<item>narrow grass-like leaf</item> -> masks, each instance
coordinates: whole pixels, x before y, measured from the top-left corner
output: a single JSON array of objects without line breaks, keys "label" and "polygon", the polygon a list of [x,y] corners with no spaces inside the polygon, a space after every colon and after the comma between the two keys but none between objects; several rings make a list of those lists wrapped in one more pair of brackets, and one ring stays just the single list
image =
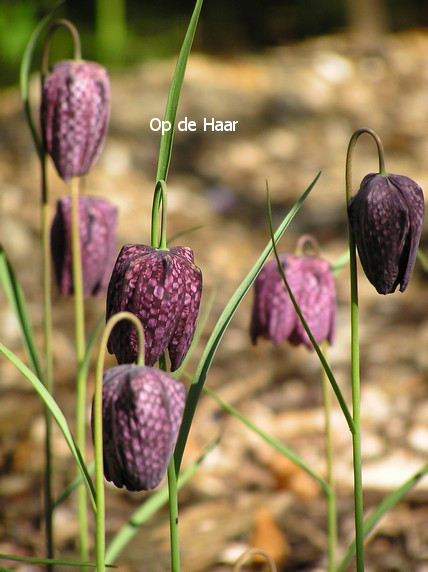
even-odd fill
[{"label": "narrow grass-like leaf", "polygon": [[332,271],[335,277],[336,276],[341,272],[341,270],[349,264],[350,255],[349,250],[349,248],[346,252],[341,255],[338,259],[332,266]]},{"label": "narrow grass-like leaf", "polygon": [[[96,564],[93,562],[83,562],[66,560],[58,559],[50,559],[31,557],[20,556],[16,555],[0,554],[0,559],[26,563],[31,564],[42,564],[61,565],[65,566],[88,567],[95,568]],[[3,570],[7,570],[0,567],[0,571]],[[115,566],[109,566],[113,568]]]},{"label": "narrow grass-like leaf", "polygon": [[177,233],[167,240],[167,244],[168,246],[181,237],[192,233],[203,228],[203,225],[198,225]]},{"label": "narrow grass-like leaf", "polygon": [[186,68],[202,5],[203,0],[197,0],[183,43],[177,62],[166,106],[164,121],[168,121],[171,125],[170,130],[164,133],[161,137],[158,165],[157,170],[156,181],[162,180],[166,182],[167,180],[172,150],[177,110],[182,86]]},{"label": "narrow grass-like leaf", "polygon": [[34,334],[29,316],[23,291],[20,285],[10,262],[2,246],[0,244],[0,280],[4,290],[7,299],[14,312],[20,326],[22,339],[32,369],[39,379],[43,379],[39,358],[34,338]]},{"label": "narrow grass-like leaf", "polygon": [[[179,472],[182,458],[198,401],[203,388],[206,377],[217,349],[227,328],[242,300],[252,285],[264,264],[272,251],[272,242],[270,241],[259,258],[230,299],[218,320],[204,350],[199,362],[187,397],[185,409],[174,455],[177,475]],[[316,183],[321,173],[318,173],[314,180],[290,210],[276,231],[274,238],[275,242],[279,241],[285,231]]]},{"label": "narrow grass-like leaf", "polygon": [[[56,500],[53,505],[53,509],[54,509],[67,499],[72,493],[75,490],[84,482],[82,475],[78,474],[73,480],[64,490],[61,494]],[[88,474],[91,475],[94,473],[95,464],[93,460],[87,467]]]},{"label": "narrow grass-like leaf", "polygon": [[214,399],[224,411],[238,419],[252,431],[258,435],[273,448],[280,453],[288,458],[308,474],[320,487],[325,496],[329,496],[330,490],[327,483],[315,473],[310,468],[297,453],[294,452],[277,439],[272,437],[255,425],[232,406],[221,399],[217,393],[205,386],[204,388],[204,392]]},{"label": "narrow grass-like leaf", "polygon": [[267,191],[267,207],[269,223],[269,227],[271,235],[272,246],[275,258],[277,262],[278,269],[289,294],[290,298],[302,324],[316,352],[337,398],[340,406],[348,424],[351,433],[355,433],[355,428],[352,416],[349,410],[345,400],[330,367],[325,358],[319,346],[314,338],[310,329],[291,290],[281,264],[276,247],[276,243],[275,236],[273,232],[271,208],[268,188]]},{"label": "narrow grass-like leaf", "polygon": [[63,413],[52,396],[45,387],[40,379],[12,352],[0,342],[0,350],[13,364],[31,383],[45,405],[50,411],[62,432],[73,456],[82,474],[85,484],[87,488],[94,511],[96,511],[95,494],[93,484],[88,472],[86,465],[83,460],[80,452],[76,445],[66,419]]},{"label": "narrow grass-like leaf", "polygon": [[417,252],[417,257],[421,265],[424,272],[427,273],[428,273],[428,258],[423,251],[419,248]]},{"label": "narrow grass-like leaf", "polygon": [[[427,464],[406,481],[398,488],[387,496],[372,512],[367,518],[364,523],[364,537],[367,537],[372,531],[381,518],[390,510],[397,505],[408,492],[419,482],[421,478],[428,474],[428,464]],[[355,555],[356,548],[355,539],[348,548],[343,559],[337,568],[337,572],[344,572],[352,559]]]},{"label": "narrow grass-like leaf", "polygon": [[[106,562],[114,563],[119,555],[130,541],[138,532],[140,527],[168,501],[168,487],[165,485],[147,499],[137,511],[135,511],[129,520],[119,531],[112,540],[106,552],[105,558]],[[193,476],[204,459],[218,443],[219,437],[209,444],[197,460],[188,467],[179,477],[177,483],[177,489],[180,490]]]},{"label": "narrow grass-like leaf", "polygon": [[185,370],[185,366],[186,366],[191,356],[199,341],[204,329],[212,309],[216,295],[216,289],[212,289],[212,290],[200,316],[199,316],[197,325],[191,345],[180,367],[171,374],[174,377],[179,378]]},{"label": "narrow grass-like leaf", "polygon": [[24,104],[24,108],[27,120],[38,156],[42,161],[43,155],[43,150],[39,135],[32,116],[31,108],[29,98],[29,78],[31,70],[31,64],[38,39],[45,28],[47,27],[51,20],[55,11],[65,2],[65,0],[61,0],[56,3],[52,9],[40,22],[35,29],[26,47],[21,61],[20,72],[20,84],[21,98]]}]

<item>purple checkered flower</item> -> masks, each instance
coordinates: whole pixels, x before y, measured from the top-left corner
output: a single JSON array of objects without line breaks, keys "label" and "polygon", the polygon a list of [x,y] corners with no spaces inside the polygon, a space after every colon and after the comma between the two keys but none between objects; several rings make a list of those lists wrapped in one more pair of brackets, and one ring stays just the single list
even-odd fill
[{"label": "purple checkered flower", "polygon": [[401,293],[406,289],[414,268],[424,217],[424,193],[417,183],[405,176],[393,174],[383,175],[372,173],[363,178],[359,191],[348,202],[348,216],[354,235],[361,263],[367,277],[380,294],[393,293],[399,284]]},{"label": "purple checkered flower", "polygon": [[[123,247],[116,262],[108,288],[106,319],[121,311],[129,311],[135,314],[143,324],[145,337],[145,363],[149,366],[153,366],[167,348],[171,364],[171,371],[178,369],[183,361],[193,338],[199,309],[202,287],[202,273],[194,263],[193,253],[190,248],[177,246],[166,250],[161,250],[141,244],[128,244]],[[136,362],[138,354],[138,336],[135,327],[127,321],[121,321],[114,328],[109,339],[108,351],[115,354],[119,364]]]},{"label": "purple checkered flower", "polygon": [[[113,269],[116,246],[117,218],[117,210],[115,206],[106,200],[93,197],[79,196],[79,228],[82,264],[83,286],[84,296],[96,295],[106,289]],[[71,220],[71,197],[67,196],[60,199],[57,203],[57,207],[51,230],[51,248],[57,284],[62,295],[73,295]]]},{"label": "purple checkered flower", "polygon": [[[280,254],[279,258],[292,292],[313,335],[318,344],[327,339],[331,345],[334,339],[337,309],[335,284],[330,265],[322,259],[312,256],[297,256],[289,254]],[[312,351],[313,347],[295,310],[277,266],[276,259],[265,265],[261,271],[255,283],[255,293],[250,331],[252,342],[255,344],[259,336],[270,340],[277,345],[287,340],[294,345],[304,344]]]},{"label": "purple checkered flower", "polygon": [[41,107],[41,125],[44,148],[51,156],[61,178],[66,182],[74,177],[86,174],[99,158],[105,138],[110,114],[110,85],[106,69],[95,62],[77,60],[75,61],[61,61],[54,66],[50,75],[43,81]]},{"label": "purple checkered flower", "polygon": [[104,477],[120,488],[124,486],[130,491],[139,491],[153,489],[159,484],[167,469],[177,438],[182,419],[186,397],[186,391],[184,385],[166,373],[158,369],[140,366],[122,365],[107,370],[103,376],[102,399]]}]

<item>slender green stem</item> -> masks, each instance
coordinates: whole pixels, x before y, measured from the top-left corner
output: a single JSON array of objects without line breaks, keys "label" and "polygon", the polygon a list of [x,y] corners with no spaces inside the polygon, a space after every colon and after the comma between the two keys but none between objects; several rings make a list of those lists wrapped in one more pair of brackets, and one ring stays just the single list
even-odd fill
[{"label": "slender green stem", "polygon": [[[168,479],[169,509],[170,537],[171,572],[180,572],[180,557],[179,544],[178,521],[178,513],[177,478],[175,466],[174,455],[172,455],[167,471]],[[167,371],[167,365],[164,353],[159,360],[159,366],[163,371]]]},{"label": "slender green stem", "polygon": [[63,27],[67,28],[70,32],[73,40],[74,52],[74,59],[81,59],[81,47],[79,34],[75,26],[67,19],[58,19],[53,22],[49,28],[44,44],[43,48],[41,68],[42,77],[44,77],[48,74],[49,58],[49,54],[52,40],[54,34],[58,28]]},{"label": "slender green stem", "polygon": [[[156,184],[153,201],[152,210],[151,242],[151,245],[156,248],[163,249],[167,249],[166,232],[167,206],[167,189],[165,181],[159,180]],[[160,238],[159,235],[159,209],[162,204],[161,221],[161,227]]]},{"label": "slender green stem", "polygon": [[[364,568],[364,538],[362,468],[360,418],[360,378],[359,355],[358,312],[358,290],[355,237],[348,222],[350,262],[351,304],[351,365],[352,387],[353,416],[355,431],[352,436],[353,444],[354,488],[354,499],[356,542],[356,554],[357,572],[362,572]],[[377,145],[379,158],[379,169],[380,173],[385,173],[384,154],[383,147],[379,137],[372,129],[359,129],[352,136],[348,148],[346,162],[346,200],[349,201],[352,195],[352,179],[351,175],[352,163],[352,154],[358,137],[363,133],[369,133],[375,140]]]},{"label": "slender green stem", "polygon": [[383,144],[378,134],[372,128],[362,128],[355,131],[352,136],[349,143],[348,148],[346,162],[346,198],[348,202],[351,198],[352,194],[352,157],[354,148],[359,137],[363,134],[368,134],[372,136],[377,146],[379,161],[379,174],[386,174],[385,166],[384,149]]},{"label": "slender green stem", "polygon": [[105,572],[105,510],[104,487],[103,441],[102,398],[102,387],[105,356],[105,348],[112,330],[117,323],[123,319],[127,319],[133,323],[137,330],[139,338],[139,350],[138,365],[144,366],[144,332],[140,321],[135,315],[128,312],[119,312],[109,319],[104,329],[100,344],[100,350],[97,359],[95,389],[93,408],[93,428],[95,456],[95,488],[97,512],[96,513],[96,554],[97,572]]},{"label": "slender green stem", "polygon": [[[45,365],[44,378],[44,384],[49,393],[53,394],[53,360],[52,337],[52,315],[51,282],[50,227],[50,210],[46,166],[46,153],[43,151],[40,161],[41,169],[41,226],[42,248],[43,296],[43,321]],[[46,405],[44,409],[45,423],[45,481],[44,485],[45,491],[45,521],[47,556],[51,559],[54,555],[53,522],[52,463],[52,417]],[[48,570],[53,570],[53,565],[47,565]]]},{"label": "slender green stem", "polygon": [[[323,368],[322,370],[322,384],[323,404],[325,420],[325,450],[327,473],[327,481],[329,489],[329,493],[327,497],[327,512],[328,534],[328,572],[334,572],[336,568],[337,528],[337,521],[336,498],[334,475],[333,446],[331,424],[331,390],[328,378]],[[322,349],[325,356],[327,352],[327,342],[323,341]]]},{"label": "slender green stem", "polygon": [[[71,182],[71,217],[72,239],[72,264],[75,322],[75,341],[77,368],[76,411],[76,437],[77,445],[85,461],[86,457],[86,371],[82,366],[85,356],[85,328],[83,282],[80,237],[79,214],[79,178],[73,178]],[[88,530],[88,514],[86,492],[82,484],[77,490],[79,523],[80,556],[82,560],[89,560]]]}]

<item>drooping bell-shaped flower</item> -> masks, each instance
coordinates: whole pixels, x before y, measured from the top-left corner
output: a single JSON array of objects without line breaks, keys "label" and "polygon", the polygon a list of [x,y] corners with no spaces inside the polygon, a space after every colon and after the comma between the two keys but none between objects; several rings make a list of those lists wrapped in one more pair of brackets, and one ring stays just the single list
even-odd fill
[{"label": "drooping bell-shaped flower", "polygon": [[100,156],[107,130],[110,112],[110,86],[108,74],[104,67],[94,62],[78,60],[68,60],[57,63],[43,83],[41,105],[41,128],[44,147],[51,156],[61,178],[66,182],[74,177],[86,174],[91,168]]},{"label": "drooping bell-shaped flower", "polygon": [[393,174],[382,175],[372,173],[363,178],[359,191],[348,202],[348,216],[355,239],[360,259],[366,276],[380,294],[393,293],[399,284],[401,293],[406,289],[414,268],[424,217],[424,200],[423,191],[417,183],[405,176]]},{"label": "drooping bell-shaped flower", "polygon": [[[117,221],[117,210],[115,206],[106,200],[94,197],[79,196],[79,229],[82,265],[83,290],[84,296],[96,295],[106,289],[113,269],[116,247]],[[73,295],[72,249],[71,222],[71,197],[65,196],[58,201],[55,215],[51,229],[51,249],[56,279],[61,295]]]},{"label": "drooping bell-shaped flower", "polygon": [[[188,350],[194,335],[199,309],[202,287],[202,272],[195,264],[192,250],[187,247],[173,247],[167,250],[161,250],[141,244],[128,244],[123,247],[116,262],[108,288],[107,300],[106,319],[121,311],[129,311],[136,315],[143,324],[145,337],[145,363],[149,366],[153,366],[167,348],[170,358],[172,371],[179,368]],[[131,363],[137,360],[138,352],[138,337],[135,327],[127,321],[121,321],[114,327],[108,342],[109,353],[114,353],[119,363]]]},{"label": "drooping bell-shaped flower", "polygon": [[130,491],[139,491],[153,489],[159,484],[165,473],[172,455],[182,418],[186,397],[186,391],[184,385],[171,376],[159,369],[139,366],[122,365],[109,369],[104,373],[102,391],[103,445],[104,469],[105,478],[120,488],[124,486]]},{"label": "drooping bell-shaped flower", "polygon": [[[292,292],[315,339],[318,344],[327,339],[331,345],[334,339],[337,309],[335,284],[330,265],[326,261],[314,256],[298,256],[283,253],[279,255],[280,262]],[[294,345],[305,344],[311,351],[313,347],[296,312],[277,266],[276,259],[265,265],[261,271],[255,283],[255,291],[250,333],[254,345],[259,336],[269,339],[275,344],[279,344],[287,340]]]}]

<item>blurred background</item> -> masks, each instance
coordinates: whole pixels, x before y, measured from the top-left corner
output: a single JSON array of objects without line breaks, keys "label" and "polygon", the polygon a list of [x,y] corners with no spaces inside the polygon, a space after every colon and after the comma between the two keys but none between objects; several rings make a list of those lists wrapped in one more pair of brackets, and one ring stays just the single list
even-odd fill
[{"label": "blurred background", "polygon": [[[204,303],[213,290],[218,289],[204,341],[228,300],[269,240],[265,201],[265,182],[268,178],[276,225],[321,169],[320,180],[281,241],[280,251],[293,251],[299,235],[310,232],[319,240],[324,257],[333,264],[346,249],[347,233],[344,197],[344,164],[348,142],[354,130],[367,125],[377,130],[385,145],[387,170],[412,177],[424,188],[428,188],[428,4],[422,0],[240,1],[205,1],[186,75],[177,118],[197,121],[198,131],[176,133],[168,189],[168,236],[198,225],[203,227],[179,240],[192,248],[204,276]],[[326,508],[320,491],[307,476],[277,454],[238,421],[223,414],[209,397],[202,397],[184,460],[188,465],[221,430],[222,440],[180,495],[183,569],[187,572],[224,572],[247,546],[260,545],[273,554],[280,570],[325,571]],[[64,4],[57,13],[72,20],[81,32],[83,58],[97,60],[108,67],[112,83],[112,108],[109,134],[101,159],[83,182],[84,193],[107,197],[120,207],[119,248],[126,242],[150,242],[150,212],[160,137],[149,128],[151,118],[162,118],[175,63],[193,6],[193,2],[75,1]],[[360,274],[363,451],[365,498],[367,511],[428,461],[428,368],[427,277],[418,263],[407,292],[381,297]],[[320,475],[325,475],[320,367],[316,357],[303,348],[275,347],[263,340],[252,348],[248,333],[253,292],[241,304],[216,356],[206,383],[257,425],[298,452]],[[39,167],[22,109],[18,86],[20,57],[32,31],[54,3],[0,0],[0,238],[23,285],[40,348],[42,344],[39,197]],[[36,395],[10,364],[0,360],[0,553],[43,554],[41,497],[43,460],[43,412]],[[367,549],[367,571],[428,571],[428,477],[382,521]],[[55,396],[73,426],[74,394],[73,302],[60,297],[54,286]],[[169,569],[167,512],[162,510],[147,523],[119,560],[119,571],[159,572]],[[353,535],[351,438],[337,406],[332,415],[338,497],[340,548],[344,550]],[[346,268],[337,279],[339,309],[337,338],[329,354],[336,377],[350,403],[349,358],[349,282]],[[107,485],[107,530],[109,539],[150,493],[129,494]],[[73,496],[55,512],[58,554],[73,557],[76,553],[77,519]],[[368,137],[361,137],[354,160],[354,191],[365,173],[377,170],[376,146]],[[24,359],[16,320],[0,292],[0,339]],[[55,436],[56,491],[58,495],[74,476],[74,467],[60,433]],[[71,57],[71,41],[65,30],[55,35],[51,61]],[[239,121],[235,133],[202,131],[203,118]],[[88,333],[104,310],[104,295],[86,302]],[[31,100],[38,115],[40,48],[33,64]],[[52,203],[70,190],[48,166]],[[193,371],[203,346],[198,347],[189,369]],[[426,224],[421,248],[428,253]],[[39,568],[8,564],[24,572]]]}]

